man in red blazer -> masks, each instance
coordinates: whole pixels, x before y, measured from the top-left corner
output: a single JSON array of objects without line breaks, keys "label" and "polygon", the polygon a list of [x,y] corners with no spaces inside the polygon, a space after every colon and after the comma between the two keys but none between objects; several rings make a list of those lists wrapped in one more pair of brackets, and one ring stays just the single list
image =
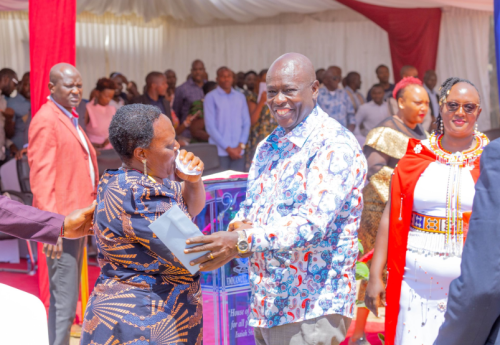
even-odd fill
[{"label": "man in red blazer", "polygon": [[[34,116],[29,129],[28,159],[30,167],[30,182],[34,198],[33,205],[37,208],[66,216],[74,209],[82,208],[92,203],[95,198],[98,181],[96,154],[86,135],[78,125],[78,114],[73,110],[82,100],[82,78],[77,69],[70,64],[62,63],[51,68],[49,85],[50,95],[47,101]],[[41,297],[47,296],[46,289],[48,283],[50,288],[49,329],[49,340],[51,345],[69,345],[70,329],[75,316],[79,293],[79,286],[84,240],[69,240],[60,238],[56,245],[44,244],[43,251],[47,255],[48,281],[43,271],[44,264],[40,265],[40,275]]]}]

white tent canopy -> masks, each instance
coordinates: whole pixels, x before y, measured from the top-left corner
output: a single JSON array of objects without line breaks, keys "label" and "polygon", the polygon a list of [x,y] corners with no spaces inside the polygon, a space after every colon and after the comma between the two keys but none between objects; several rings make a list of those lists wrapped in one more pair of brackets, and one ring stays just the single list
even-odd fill
[{"label": "white tent canopy", "polygon": [[[77,33],[77,68],[81,71],[84,81],[84,96],[87,97],[98,79],[114,71],[122,72],[142,89],[145,75],[152,70],[164,71],[169,68],[177,72],[178,84],[183,82],[190,69],[190,62],[197,58],[204,60],[210,79],[214,79],[216,69],[224,64],[235,71],[259,70],[267,67],[281,54],[292,51],[303,53],[312,59],[315,68],[337,65],[342,67],[344,75],[350,71],[358,71],[362,77],[362,93],[366,92],[371,85],[377,81],[374,70],[380,63],[392,67],[387,33],[365,17],[333,0],[92,0],[78,0]],[[440,7],[449,3],[455,7],[443,7],[436,71],[440,82],[451,76],[460,76],[471,80],[480,90],[484,110],[479,122],[480,130],[490,129],[489,29],[494,0],[420,0],[416,3],[422,7]],[[0,50],[0,67],[9,66],[20,74],[29,70],[29,42],[28,17],[26,11],[14,11],[28,8],[28,0],[0,0],[0,40],[7,49]],[[385,6],[411,7],[416,5],[415,0],[361,0],[367,3]]]}]

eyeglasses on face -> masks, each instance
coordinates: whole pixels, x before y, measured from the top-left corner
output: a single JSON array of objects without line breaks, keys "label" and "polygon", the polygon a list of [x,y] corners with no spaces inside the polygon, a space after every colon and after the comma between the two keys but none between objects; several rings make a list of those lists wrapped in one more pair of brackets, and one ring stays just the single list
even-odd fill
[{"label": "eyeglasses on face", "polygon": [[461,107],[465,113],[469,114],[473,114],[480,106],[479,104],[473,103],[460,103],[451,101],[445,103],[447,107],[447,109],[451,112],[458,112]]}]

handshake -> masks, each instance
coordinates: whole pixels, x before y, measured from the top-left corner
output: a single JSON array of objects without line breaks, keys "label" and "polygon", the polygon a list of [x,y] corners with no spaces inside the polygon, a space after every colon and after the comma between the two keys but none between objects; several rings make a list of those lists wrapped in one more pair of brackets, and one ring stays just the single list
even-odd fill
[{"label": "handshake", "polygon": [[208,251],[208,253],[192,261],[190,264],[193,265],[199,264],[200,270],[203,271],[212,271],[224,265],[236,257],[248,257],[252,254],[250,252],[240,256],[237,247],[239,236],[238,231],[252,228],[252,223],[248,220],[241,221],[234,221],[229,224],[227,231],[219,231],[207,236],[199,236],[191,238],[186,241],[186,245],[196,245],[196,247],[187,248],[184,252],[188,254]]}]

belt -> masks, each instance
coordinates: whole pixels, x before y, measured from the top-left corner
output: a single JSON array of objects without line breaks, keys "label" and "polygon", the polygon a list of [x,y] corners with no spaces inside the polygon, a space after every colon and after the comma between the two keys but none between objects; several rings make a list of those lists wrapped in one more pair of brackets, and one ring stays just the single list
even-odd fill
[{"label": "belt", "polygon": [[[437,217],[429,216],[413,212],[411,222],[411,227],[417,230],[426,232],[443,234],[447,234],[447,218],[443,217]],[[457,220],[458,234],[463,234],[463,219],[461,218]]]}]

